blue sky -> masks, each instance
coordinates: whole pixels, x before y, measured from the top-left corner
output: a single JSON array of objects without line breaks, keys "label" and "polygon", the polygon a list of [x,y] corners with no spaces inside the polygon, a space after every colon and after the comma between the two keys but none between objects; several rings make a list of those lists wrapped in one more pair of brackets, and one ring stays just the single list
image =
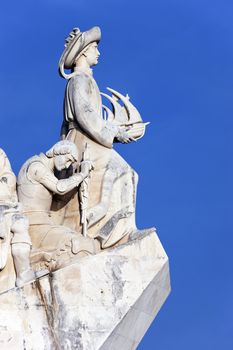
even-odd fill
[{"label": "blue sky", "polygon": [[139,228],[156,226],[161,240],[170,258],[172,286],[172,293],[140,345],[139,350],[155,349],[164,350],[233,350],[233,301],[232,252],[233,248],[232,223],[232,189],[233,171],[232,142],[233,106],[233,2],[229,0],[146,0],[142,1],[70,0],[13,1],[1,3],[0,20],[0,42],[1,46],[0,69],[0,119],[1,147],[7,152],[16,173],[27,158],[36,153],[47,150],[58,138],[62,115],[62,106],[65,83],[57,74],[57,64],[62,51],[64,39],[73,27],[78,25],[83,31],[95,25],[100,25],[103,34],[100,46],[101,55],[94,75],[102,91],[109,86],[129,95],[140,111],[144,120],[151,122],[145,137],[137,143],[117,146],[118,150],[140,175],[137,208],[137,220]]}]

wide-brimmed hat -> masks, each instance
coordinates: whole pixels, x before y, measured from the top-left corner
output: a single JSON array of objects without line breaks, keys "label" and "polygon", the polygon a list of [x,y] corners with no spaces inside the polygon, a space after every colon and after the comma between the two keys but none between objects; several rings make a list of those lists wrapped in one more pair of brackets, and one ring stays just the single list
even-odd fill
[{"label": "wide-brimmed hat", "polygon": [[84,32],[81,32],[79,28],[74,28],[66,39],[65,42],[65,48],[61,56],[59,63],[59,71],[63,78],[69,78],[69,74],[68,76],[64,71],[64,69],[71,69],[73,66],[76,59],[81,53],[90,43],[95,42],[99,42],[101,38],[101,32],[100,28],[96,26]]}]

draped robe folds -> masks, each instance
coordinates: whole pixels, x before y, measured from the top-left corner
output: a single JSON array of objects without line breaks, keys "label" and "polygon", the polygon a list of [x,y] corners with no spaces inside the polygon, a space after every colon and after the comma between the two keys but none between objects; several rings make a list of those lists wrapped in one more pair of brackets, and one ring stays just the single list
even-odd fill
[{"label": "draped robe folds", "polygon": [[30,243],[30,239],[27,232],[17,241],[19,237],[15,238],[12,231],[12,219],[15,214],[19,214],[20,212],[16,190],[16,178],[14,174],[11,169],[10,163],[6,155],[2,149],[0,149],[0,259],[1,263],[0,280],[0,293],[9,289],[15,287],[15,282],[16,276],[13,258],[11,252],[11,243],[21,243],[25,242]]},{"label": "draped robe folds", "polygon": [[[80,69],[76,73],[68,82],[66,88],[64,104],[64,121],[62,129],[63,137],[75,143],[79,152],[79,162],[81,161],[86,144],[88,145],[90,158],[95,169],[91,171],[88,188],[88,212],[92,212],[92,208],[105,208],[105,215],[99,218],[97,222],[88,228],[88,236],[93,238],[97,237],[101,238],[102,248],[108,247],[115,244],[122,238],[136,229],[135,222],[135,207],[136,197],[137,175],[134,171],[117,152],[112,149],[113,143],[118,131],[118,127],[112,123],[103,119],[102,114],[102,103],[100,93],[97,85],[91,74],[86,73]],[[63,225],[69,226],[72,230],[81,231],[80,217],[80,208],[78,192],[73,190],[72,196],[66,196],[65,201],[58,199],[53,205],[53,210],[59,212],[63,211]]]}]

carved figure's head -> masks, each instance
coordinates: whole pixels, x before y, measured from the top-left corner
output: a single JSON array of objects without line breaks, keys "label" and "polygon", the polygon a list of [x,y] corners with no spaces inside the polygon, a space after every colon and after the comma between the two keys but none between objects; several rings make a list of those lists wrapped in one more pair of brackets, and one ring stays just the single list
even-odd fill
[{"label": "carved figure's head", "polygon": [[71,164],[77,162],[78,158],[78,151],[76,146],[73,142],[66,140],[62,140],[64,141],[60,141],[53,146],[50,150],[46,152],[46,156],[49,158],[53,158],[55,168],[59,171],[69,168]]},{"label": "carved figure's head", "polygon": [[84,56],[86,60],[90,68],[98,63],[98,59],[100,55],[100,53],[98,49],[98,43],[96,42],[94,42],[90,44],[80,53],[75,61],[76,62],[81,58],[79,57]]},{"label": "carved figure's head", "polygon": [[94,65],[98,63],[99,52],[97,47],[99,42],[101,38],[101,31],[99,27],[94,27],[82,33],[79,28],[74,28],[69,35],[65,42],[65,48],[60,59],[59,64],[59,71],[62,77],[68,79],[71,75],[65,73],[64,69],[72,69],[79,58],[83,55],[88,58],[88,63],[90,66]]}]

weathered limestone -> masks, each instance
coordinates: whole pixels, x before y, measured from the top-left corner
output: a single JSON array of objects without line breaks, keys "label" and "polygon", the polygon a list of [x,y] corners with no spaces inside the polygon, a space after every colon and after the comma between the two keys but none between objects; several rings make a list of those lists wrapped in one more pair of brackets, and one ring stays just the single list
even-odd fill
[{"label": "weathered limestone", "polygon": [[33,280],[35,277],[30,265],[30,260],[31,240],[29,236],[28,229],[29,227],[27,218],[22,214],[20,205],[18,201],[16,190],[16,178],[13,172],[9,161],[4,151],[0,148],[0,293],[14,286],[20,286],[29,281]]},{"label": "weathered limestone", "polygon": [[[98,45],[101,38],[100,27],[94,27],[83,33],[76,27],[68,37],[59,64],[60,75],[67,80],[64,101],[64,117],[61,133],[62,141],[57,142],[49,151],[29,158],[23,165],[18,176],[16,194],[16,181],[5,153],[0,151],[0,350],[115,350],[131,350],[136,348],[147,329],[170,292],[170,285],[168,260],[154,229],[138,231],[135,220],[136,198],[138,176],[134,169],[112,148],[115,142],[128,143],[142,138],[148,123],[144,123],[137,109],[129,100],[129,96],[108,88],[112,95],[102,94],[112,105],[112,109],[102,104],[101,94],[90,67],[97,65],[99,56]],[[72,70],[68,75],[64,69]]]},{"label": "weathered limestone", "polygon": [[81,167],[83,171],[74,174],[64,179],[57,180],[55,172],[70,168],[78,160],[78,151],[74,143],[66,140],[57,143],[45,154],[42,153],[27,160],[20,170],[18,177],[18,193],[19,199],[23,206],[24,214],[28,217],[30,225],[29,231],[32,242],[32,246],[31,261],[35,270],[49,269],[49,272],[62,267],[73,259],[83,255],[95,253],[99,246],[96,242],[67,227],[57,224],[53,219],[50,211],[53,197],[56,194],[61,197],[78,187],[83,180],[88,176],[91,169],[91,163],[88,161],[82,162]]},{"label": "weathered limestone", "polygon": [[70,349],[91,350],[119,349],[124,350],[135,349],[169,293],[170,289],[168,259],[154,230],[144,230],[139,234],[137,239],[102,252],[94,256],[87,256],[72,264],[21,288],[17,288],[0,295],[1,312],[0,317],[0,350],[30,350]]},{"label": "weathered limestone", "polygon": [[[92,67],[98,64],[99,53],[98,44],[101,38],[101,32],[99,27],[94,27],[82,33],[77,27],[72,31],[66,40],[65,47],[59,63],[59,69],[62,77],[68,79],[64,99],[64,119],[61,132],[61,137],[74,142],[81,154],[88,145],[91,163],[92,161],[94,169],[90,175],[88,187],[88,204],[86,212],[88,235],[99,240],[103,249],[110,247],[132,232],[136,230],[135,214],[137,181],[138,177],[136,173],[118,153],[112,149],[114,142],[128,143],[135,141],[144,135],[146,123],[143,122],[139,113],[129,100],[128,95],[124,96],[113,89],[109,89],[113,96],[102,94],[112,103],[112,111],[102,103],[101,95],[93,74]],[[78,231],[82,229],[80,217],[82,210],[79,199],[75,195],[67,200],[66,206],[58,201],[53,205],[57,211],[63,208],[64,216],[62,224]],[[65,73],[64,68],[72,70],[70,74]]]}]

